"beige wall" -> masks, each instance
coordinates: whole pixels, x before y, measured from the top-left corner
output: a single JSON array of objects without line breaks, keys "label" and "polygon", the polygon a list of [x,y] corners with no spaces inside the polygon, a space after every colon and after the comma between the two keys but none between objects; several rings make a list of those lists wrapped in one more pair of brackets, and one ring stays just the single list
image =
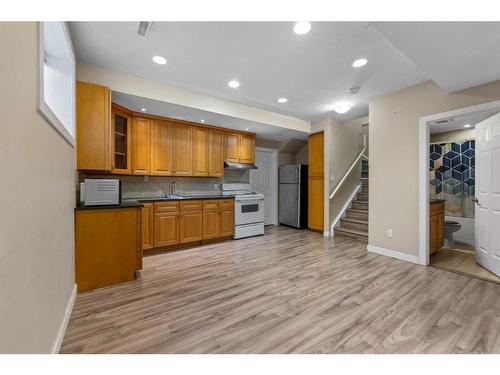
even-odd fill
[{"label": "beige wall", "polygon": [[74,232],[73,215],[75,188],[75,150],[36,112],[37,100],[38,60],[38,25],[34,23],[4,23],[0,24],[0,81],[2,85],[0,97],[0,174],[2,181],[0,185],[0,296],[0,353],[44,353],[51,352],[63,320],[65,310],[74,287]]},{"label": "beige wall", "polygon": [[475,139],[475,129],[465,129],[447,132],[432,134],[430,136],[430,143],[443,142],[454,142],[469,139]]},{"label": "beige wall", "polygon": [[[500,80],[460,92],[448,94],[431,81],[423,83],[371,100],[369,106],[370,142],[370,189],[369,212],[369,244],[374,246],[396,251],[414,256],[418,255],[419,240],[418,227],[419,207],[418,203],[419,153],[419,118],[425,116],[500,99]],[[393,238],[386,237],[387,229],[393,229]]]}]

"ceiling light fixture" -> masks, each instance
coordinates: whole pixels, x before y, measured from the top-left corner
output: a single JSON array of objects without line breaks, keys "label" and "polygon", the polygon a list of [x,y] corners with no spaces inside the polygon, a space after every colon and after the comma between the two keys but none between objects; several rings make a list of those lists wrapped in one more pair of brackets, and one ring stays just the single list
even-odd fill
[{"label": "ceiling light fixture", "polygon": [[294,26],[294,32],[299,35],[301,35],[305,34],[309,32],[311,28],[311,24],[309,22],[305,21],[299,21],[301,22],[296,22]]},{"label": "ceiling light fixture", "polygon": [[152,60],[156,63],[161,65],[165,65],[167,62],[167,61],[164,57],[160,56],[153,56]]},{"label": "ceiling light fixture", "polygon": [[199,120],[203,123],[206,121],[203,119]]},{"label": "ceiling light fixture", "polygon": [[349,103],[345,102],[338,102],[333,105],[333,109],[336,113],[343,114],[349,111],[352,107],[353,106]]},{"label": "ceiling light fixture", "polygon": [[277,100],[279,103],[287,103],[288,101],[288,99],[284,97],[280,98]]},{"label": "ceiling light fixture", "polygon": [[465,123],[464,128],[468,128],[472,126],[471,124],[466,124]]},{"label": "ceiling light fixture", "polygon": [[367,59],[363,58],[362,58],[355,60],[352,64],[352,65],[354,68],[358,68],[363,66],[367,64]]},{"label": "ceiling light fixture", "polygon": [[245,128],[245,131],[248,131],[249,129],[250,128]]},{"label": "ceiling light fixture", "polygon": [[141,108],[141,111],[144,112],[147,110],[145,108]]},{"label": "ceiling light fixture", "polygon": [[241,85],[240,84],[239,82],[235,80],[232,80],[228,82],[228,86],[232,88],[237,88]]}]

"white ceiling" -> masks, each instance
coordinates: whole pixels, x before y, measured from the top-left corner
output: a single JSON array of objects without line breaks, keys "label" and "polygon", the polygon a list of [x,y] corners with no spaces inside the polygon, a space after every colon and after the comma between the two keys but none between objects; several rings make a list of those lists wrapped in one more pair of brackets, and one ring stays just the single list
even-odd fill
[{"label": "white ceiling", "polygon": [[[234,129],[243,131],[247,130],[256,133],[258,138],[261,138],[280,142],[291,139],[298,139],[307,140],[309,133],[286,129],[270,125],[218,114],[189,107],[183,106],[126,94],[114,91],[112,101],[120,105],[133,111],[140,112],[142,108],[146,109],[146,113],[208,125],[218,126],[230,129]],[[204,124],[200,121],[205,120]]]},{"label": "white ceiling", "polygon": [[500,22],[378,22],[373,25],[411,60],[431,79],[447,92],[453,92],[500,79]]},{"label": "white ceiling", "polygon": [[[467,129],[463,126],[467,124],[473,125],[468,128],[469,129],[474,128],[476,124],[480,123],[493,115],[499,112],[498,109],[492,110],[483,111],[476,113],[466,114],[461,116],[453,117],[448,117],[438,120],[434,121],[430,123],[430,133],[433,134],[448,132],[459,130]],[[441,124],[440,121],[448,121]]]},{"label": "white ceiling", "polygon": [[[292,22],[155,22],[147,39],[137,35],[138,22],[72,22],[70,28],[78,61],[110,68],[155,81],[180,87],[307,120],[315,120],[330,116],[344,121],[368,115],[368,99],[418,83],[427,79],[420,69],[374,28],[372,24],[364,22],[313,22],[311,31],[305,35],[295,35]],[[332,104],[337,101],[349,101],[355,106],[343,116],[332,111]],[[354,69],[351,65],[354,60],[361,57],[368,58],[368,64],[362,68]],[[153,63],[150,58],[155,55],[164,56],[168,61],[167,65],[161,66]],[[237,89],[230,89],[226,83],[232,79],[240,80],[241,86]],[[356,86],[360,88],[359,93],[351,96],[349,89]],[[290,101],[285,104],[276,103],[279,97],[287,97]]]}]

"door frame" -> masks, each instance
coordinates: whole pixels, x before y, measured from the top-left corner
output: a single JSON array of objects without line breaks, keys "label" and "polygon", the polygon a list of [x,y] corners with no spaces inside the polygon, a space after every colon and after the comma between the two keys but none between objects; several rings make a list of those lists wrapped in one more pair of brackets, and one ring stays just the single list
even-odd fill
[{"label": "door frame", "polygon": [[[272,225],[278,225],[278,198],[279,200],[278,193],[278,150],[264,147],[255,147],[255,152],[264,152],[272,154],[272,164],[271,168],[273,172],[272,175],[273,176],[271,182],[272,189],[274,194],[272,220]],[[252,175],[250,172],[250,184],[252,187]]]},{"label": "door frame", "polygon": [[458,109],[420,117],[419,122],[419,230],[419,255],[418,260],[421,265],[430,265],[429,238],[429,200],[430,190],[428,178],[429,173],[428,169],[430,134],[429,126],[430,122],[444,118],[460,116],[461,115],[498,109],[500,112],[500,100],[494,101],[472,106],[465,107]]}]

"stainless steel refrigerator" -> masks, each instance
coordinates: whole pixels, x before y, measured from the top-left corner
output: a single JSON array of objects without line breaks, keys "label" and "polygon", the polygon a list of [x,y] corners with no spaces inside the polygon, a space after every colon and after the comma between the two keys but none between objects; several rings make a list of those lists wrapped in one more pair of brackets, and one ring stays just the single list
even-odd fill
[{"label": "stainless steel refrigerator", "polygon": [[308,209],[307,205],[308,199],[308,166],[303,164],[296,164],[292,165],[287,165],[279,167],[279,208],[278,213],[279,219],[279,223],[285,225],[300,229],[307,228],[308,224]]}]

